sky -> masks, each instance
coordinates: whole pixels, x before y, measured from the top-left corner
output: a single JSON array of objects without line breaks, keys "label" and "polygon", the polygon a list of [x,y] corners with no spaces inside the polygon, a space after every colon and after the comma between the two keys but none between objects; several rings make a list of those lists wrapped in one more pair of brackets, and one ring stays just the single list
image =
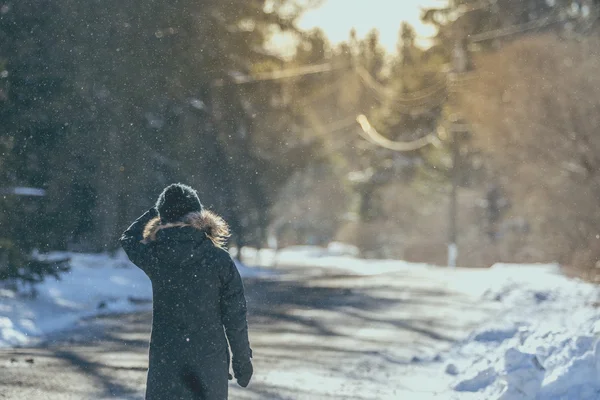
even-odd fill
[{"label": "sky", "polygon": [[[299,27],[305,31],[319,26],[326,34],[332,43],[336,44],[347,39],[350,31],[354,27],[357,31],[358,36],[362,38],[370,30],[376,27],[379,31],[381,44],[390,52],[395,52],[401,21],[406,21],[415,27],[418,35],[423,36],[432,36],[435,32],[432,27],[422,24],[420,20],[421,7],[442,6],[446,3],[442,0],[324,0],[320,7],[307,11],[298,22]],[[425,44],[427,40],[421,40],[419,44]]]}]

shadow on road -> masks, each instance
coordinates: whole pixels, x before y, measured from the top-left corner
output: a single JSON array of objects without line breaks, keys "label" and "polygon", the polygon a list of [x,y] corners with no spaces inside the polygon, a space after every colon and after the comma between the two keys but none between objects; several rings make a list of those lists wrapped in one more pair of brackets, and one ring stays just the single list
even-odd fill
[{"label": "shadow on road", "polygon": [[[460,336],[469,322],[455,318],[457,310],[470,306],[466,301],[437,286],[406,276],[375,276],[369,277],[325,272],[316,269],[286,267],[280,274],[271,278],[247,279],[245,285],[248,300],[251,343],[254,349],[256,374],[252,385],[244,390],[231,386],[236,399],[273,399],[310,398],[315,388],[307,387],[304,394],[303,380],[310,382],[320,379],[353,379],[357,382],[380,384],[379,370],[384,371],[386,365],[402,366],[421,361],[413,355],[449,344]],[[151,320],[151,312],[99,317],[85,321],[76,329],[55,335],[34,349],[17,349],[0,352],[0,369],[2,359],[35,357],[35,366],[15,368],[0,384],[0,392],[7,388],[15,392],[23,391],[20,386],[23,381],[40,382],[40,376],[55,376],[58,370],[70,379],[85,381],[91,397],[82,396],[78,398],[141,398],[147,365],[147,351]],[[364,399],[350,391],[337,393],[333,388],[327,398]],[[70,397],[46,397],[50,399],[70,399]]]},{"label": "shadow on road", "polygon": [[360,320],[365,323],[374,324],[388,324],[400,330],[410,330],[435,340],[453,342],[454,336],[439,332],[439,328],[453,328],[450,323],[424,318],[418,315],[413,315],[409,318],[393,318],[388,311],[404,306],[408,308],[440,307],[447,304],[450,293],[446,291],[398,285],[370,284],[373,278],[353,275],[340,275],[320,277],[307,276],[303,278],[300,267],[295,275],[296,279],[292,280],[271,279],[251,280],[246,282],[246,290],[248,295],[250,319],[254,327],[269,326],[271,330],[284,323],[281,332],[291,331],[304,332],[311,330],[322,336],[344,336],[345,334],[331,327],[331,319],[314,316],[304,316],[302,311],[325,311],[349,317],[347,321]]}]

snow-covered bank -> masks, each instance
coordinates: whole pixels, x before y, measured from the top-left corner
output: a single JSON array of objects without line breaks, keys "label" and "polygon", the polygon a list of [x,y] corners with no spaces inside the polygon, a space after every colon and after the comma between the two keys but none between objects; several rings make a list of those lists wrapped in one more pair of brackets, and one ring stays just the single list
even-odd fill
[{"label": "snow-covered bank", "polygon": [[[381,322],[376,328],[375,322],[348,328],[336,327],[345,341],[358,344],[355,348],[361,354],[348,356],[342,369],[333,376],[324,375],[322,369],[293,369],[289,374],[275,373],[256,378],[263,383],[276,386],[286,379],[303,385],[320,377],[323,388],[338,387],[350,396],[354,386],[364,386],[366,377],[371,380],[382,379],[381,384],[396,389],[408,384],[421,397],[406,397],[429,399],[491,399],[514,400],[600,399],[600,309],[600,291],[598,287],[561,275],[557,265],[496,265],[489,269],[455,269],[390,260],[363,260],[356,257],[354,248],[342,245],[333,245],[328,248],[296,247],[279,251],[245,249],[243,255],[246,262],[265,268],[239,266],[242,275],[255,277],[274,276],[280,270],[285,280],[311,273],[317,282],[334,280],[345,274],[361,276],[347,281],[369,281],[368,285],[383,285],[376,298],[402,297],[406,302],[391,310],[384,307],[365,314],[352,314],[356,318],[368,317]],[[72,271],[57,282],[52,279],[38,286],[39,296],[32,300],[0,288],[0,346],[27,345],[34,337],[42,337],[49,332],[72,327],[83,317],[149,308],[150,283],[143,273],[131,265],[123,254],[113,258],[102,255],[72,254]],[[424,310],[443,308],[440,319],[458,319],[468,314],[468,305],[485,310],[484,320],[475,331],[440,354],[435,354],[447,345],[433,349],[430,344],[412,347],[412,354],[387,344],[378,347],[378,342],[399,343],[387,339],[398,334],[393,325],[388,326],[383,322],[433,318],[424,316]],[[295,317],[311,321],[320,319],[324,326],[340,324],[334,311],[315,308],[290,309]],[[285,341],[287,346],[299,337],[278,330],[264,348],[273,347],[273,339]],[[423,290],[437,293],[434,303],[417,301]],[[357,337],[370,341],[376,351],[363,351]],[[416,288],[411,297],[396,288]],[[453,298],[447,292],[459,292],[466,295]],[[309,388],[314,398],[320,398],[316,389]],[[358,286],[343,293],[359,293]],[[410,368],[416,373],[407,378]],[[444,303],[456,304],[443,309]],[[376,398],[397,398],[383,395]],[[322,280],[320,274],[330,274]]]},{"label": "snow-covered bank", "polygon": [[[81,319],[104,314],[132,312],[151,309],[151,283],[143,272],[131,264],[124,253],[120,252],[115,258],[102,254],[54,253],[50,257],[69,257],[71,261],[71,272],[63,274],[60,281],[50,277],[36,287],[37,294],[34,298],[18,290],[10,289],[8,284],[0,285],[0,347],[24,346],[50,333],[74,327]],[[270,272],[238,264],[241,275],[247,277],[262,276]]]},{"label": "snow-covered bank", "polygon": [[351,273],[366,275],[400,273],[442,283],[447,288],[467,294],[476,302],[494,304],[498,312],[463,341],[456,344],[447,352],[430,359],[436,360],[418,367],[430,370],[429,376],[445,375],[454,381],[447,389],[437,393],[436,399],[556,400],[563,399],[600,400],[600,287],[563,276],[558,265],[517,265],[497,264],[489,269],[454,269],[389,260],[361,260],[354,257],[352,249],[337,246],[332,249],[305,246],[286,249],[279,251],[246,249],[243,256],[251,261],[264,265],[316,266],[339,269]]},{"label": "snow-covered bank", "polygon": [[[377,260],[371,259],[367,260],[358,258],[359,250],[354,246],[335,242],[326,247],[310,246],[296,246],[284,248],[277,251],[270,249],[262,249],[244,248],[241,255],[245,263],[257,266],[275,268],[279,265],[289,266],[327,268],[336,269],[359,275],[376,275],[408,269],[412,271],[419,267],[437,269],[437,267],[427,264],[413,263],[400,260]],[[233,254],[237,254],[237,250],[233,248]]]},{"label": "snow-covered bank", "polygon": [[452,398],[478,398],[512,400],[538,399],[551,400],[566,399],[595,400],[600,399],[600,311],[597,304],[600,299],[600,289],[596,286],[567,278],[559,274],[557,266],[499,265],[488,270],[493,282],[481,298],[482,301],[500,302],[502,312],[486,325],[481,327],[443,356],[446,361],[445,372],[456,376]]}]

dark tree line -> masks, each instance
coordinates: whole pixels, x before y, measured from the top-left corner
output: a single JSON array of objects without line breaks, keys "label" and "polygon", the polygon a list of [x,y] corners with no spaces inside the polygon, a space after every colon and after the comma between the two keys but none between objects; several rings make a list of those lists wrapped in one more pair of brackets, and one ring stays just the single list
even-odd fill
[{"label": "dark tree line", "polygon": [[[268,211],[275,197],[275,191],[302,162],[291,165],[284,159],[290,152],[305,153],[305,147],[263,146],[268,138],[285,136],[289,115],[272,108],[271,99],[275,88],[264,85],[235,85],[232,76],[278,67],[282,62],[264,50],[270,29],[292,30],[300,8],[291,1],[276,1],[267,9],[265,0],[226,2],[218,0],[89,1],[59,0],[27,0],[12,2],[1,0],[0,9],[0,186],[2,190],[0,221],[0,260],[3,268],[23,264],[32,249],[48,250],[65,249],[108,252],[116,247],[115,238],[131,219],[150,205],[163,186],[180,180],[198,188],[203,202],[230,221],[237,242],[261,242],[268,223]],[[15,187],[31,187],[45,190],[45,197],[23,197],[8,193]]]},{"label": "dark tree line", "polygon": [[[391,186],[425,179],[432,189],[448,180],[447,147],[442,137],[439,145],[404,154],[374,146],[357,137],[356,126],[339,130],[339,124],[364,112],[380,133],[393,141],[411,141],[437,129],[450,114],[445,76],[459,40],[553,17],[593,20],[599,11],[596,0],[500,0],[493,2],[470,0],[450,1],[448,6],[423,11],[423,20],[440,29],[430,49],[419,48],[413,28],[403,24],[399,33],[398,55],[391,57],[384,52],[374,31],[361,40],[352,34],[347,42],[332,48],[321,31],[304,33],[291,63],[265,51],[270,31],[296,31],[294,22],[307,0],[247,1],[196,0],[97,0],[82,2],[71,0],[0,0],[0,266],[8,277],[27,263],[32,250],[114,251],[117,236],[129,221],[150,205],[164,185],[181,180],[197,188],[205,205],[223,215],[233,228],[232,244],[262,246],[269,226],[288,226],[291,231],[317,232],[326,239],[335,238],[348,213],[355,213],[358,233],[387,220],[394,230],[404,222],[389,217],[386,194]],[[265,81],[240,84],[235,78],[285,68],[326,63],[341,66],[333,71],[279,82]],[[44,197],[17,196],[13,188],[42,188]],[[343,205],[334,210],[320,210],[320,197]],[[479,41],[479,50],[495,51],[498,40]],[[365,82],[356,74],[359,65],[373,80]],[[532,30],[565,29],[566,22]],[[301,182],[302,194],[293,182]]]}]

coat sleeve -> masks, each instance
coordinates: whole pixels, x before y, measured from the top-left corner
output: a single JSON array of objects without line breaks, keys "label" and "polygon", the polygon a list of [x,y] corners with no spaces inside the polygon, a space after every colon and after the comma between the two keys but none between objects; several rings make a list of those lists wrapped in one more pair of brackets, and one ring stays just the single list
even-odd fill
[{"label": "coat sleeve", "polygon": [[122,235],[120,239],[120,243],[131,261],[141,269],[146,270],[152,262],[153,257],[151,245],[143,243],[143,232],[147,223],[152,219],[158,215],[158,214],[155,208],[151,208],[132,223],[129,227]]},{"label": "coat sleeve", "polygon": [[227,255],[221,278],[222,283],[221,300],[221,309],[222,321],[231,348],[232,354],[234,360],[244,360],[252,357],[252,351],[250,347],[248,336],[247,311],[247,307],[242,279],[235,264],[229,255]]}]

